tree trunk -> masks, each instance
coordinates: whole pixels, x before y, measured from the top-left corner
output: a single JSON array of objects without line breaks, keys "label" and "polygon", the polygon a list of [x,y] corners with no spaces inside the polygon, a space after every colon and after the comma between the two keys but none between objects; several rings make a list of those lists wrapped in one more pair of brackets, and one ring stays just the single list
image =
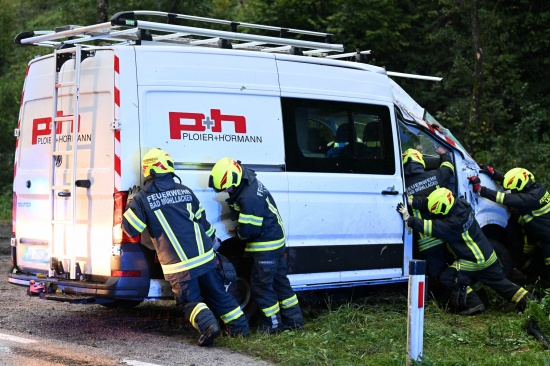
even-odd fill
[{"label": "tree trunk", "polygon": [[103,23],[108,21],[108,12],[107,14],[108,8],[108,0],[97,0],[97,23]]},{"label": "tree trunk", "polygon": [[472,101],[470,115],[469,127],[470,133],[474,132],[477,130],[476,126],[479,126],[479,112],[481,100],[482,86],[482,76],[483,54],[480,36],[478,10],[478,0],[473,0],[472,3],[471,15],[472,33],[473,44],[475,53],[474,76],[472,95]]}]

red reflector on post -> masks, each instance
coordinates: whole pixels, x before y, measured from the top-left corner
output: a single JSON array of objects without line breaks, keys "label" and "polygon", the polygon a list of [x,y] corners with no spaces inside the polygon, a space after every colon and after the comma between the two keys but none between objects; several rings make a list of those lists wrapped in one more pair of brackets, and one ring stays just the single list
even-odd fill
[{"label": "red reflector on post", "polygon": [[424,282],[419,282],[418,285],[418,308],[423,308],[424,306]]},{"label": "red reflector on post", "polygon": [[114,277],[140,277],[141,275],[141,271],[134,270],[134,271],[115,270],[111,270],[111,276]]}]

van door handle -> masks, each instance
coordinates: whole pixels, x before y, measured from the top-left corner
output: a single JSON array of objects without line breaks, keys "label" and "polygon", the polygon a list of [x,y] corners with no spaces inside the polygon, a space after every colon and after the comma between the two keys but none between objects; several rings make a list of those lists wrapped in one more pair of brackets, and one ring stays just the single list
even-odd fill
[{"label": "van door handle", "polygon": [[393,188],[395,187],[388,187],[387,189],[382,191],[381,193],[384,195],[398,195],[399,193],[398,191]]},{"label": "van door handle", "polygon": [[63,197],[69,197],[71,196],[71,192],[70,192],[60,191],[62,192],[58,192],[58,196]]}]

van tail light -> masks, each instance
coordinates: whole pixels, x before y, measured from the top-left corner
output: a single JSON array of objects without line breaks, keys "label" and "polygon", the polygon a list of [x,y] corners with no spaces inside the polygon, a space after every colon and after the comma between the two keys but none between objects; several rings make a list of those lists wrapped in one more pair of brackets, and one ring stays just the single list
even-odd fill
[{"label": "van tail light", "polygon": [[111,270],[111,276],[114,277],[141,277],[141,271],[137,270]]},{"label": "van tail light", "polygon": [[15,237],[16,235],[16,214],[17,200],[17,196],[16,192],[13,192],[12,203],[12,236]]},{"label": "van tail light", "polygon": [[128,193],[127,191],[121,191],[114,193],[114,204],[113,227],[113,244],[130,243],[141,243],[141,235],[134,238],[129,237],[122,229],[122,222],[124,210],[126,206],[127,201]]}]

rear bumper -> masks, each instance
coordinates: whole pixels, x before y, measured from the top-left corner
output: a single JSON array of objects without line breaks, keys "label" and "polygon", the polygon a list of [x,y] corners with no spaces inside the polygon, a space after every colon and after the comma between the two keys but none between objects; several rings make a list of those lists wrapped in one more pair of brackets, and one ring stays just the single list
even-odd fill
[{"label": "rear bumper", "polygon": [[64,293],[90,295],[95,297],[99,297],[113,299],[113,298],[130,299],[142,299],[148,296],[150,279],[140,278],[123,278],[111,277],[104,283],[96,283],[74,280],[70,280],[54,278],[45,278],[32,275],[10,273],[8,276],[8,282],[16,285],[30,287],[30,280],[47,283],[57,290]]},{"label": "rear bumper", "polygon": [[74,280],[63,280],[55,278],[43,278],[31,275],[9,273],[8,278],[8,282],[12,284],[24,287],[30,287],[30,281],[33,280],[37,282],[47,283],[50,288],[54,289],[57,296],[64,296],[68,298],[80,299],[80,301],[72,301],[70,302],[91,303],[97,303],[108,302],[118,299],[138,300],[151,299],[171,299],[173,296],[170,285],[167,281],[160,279],[132,278],[112,277],[104,283],[99,283],[85,282]]}]

